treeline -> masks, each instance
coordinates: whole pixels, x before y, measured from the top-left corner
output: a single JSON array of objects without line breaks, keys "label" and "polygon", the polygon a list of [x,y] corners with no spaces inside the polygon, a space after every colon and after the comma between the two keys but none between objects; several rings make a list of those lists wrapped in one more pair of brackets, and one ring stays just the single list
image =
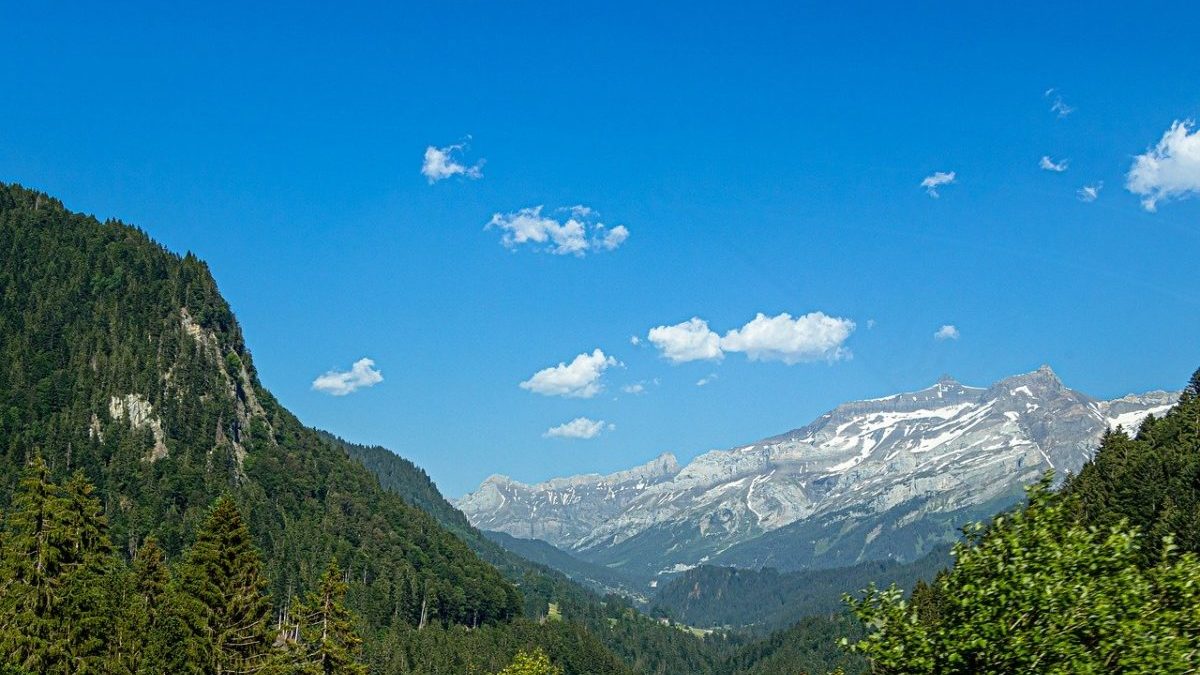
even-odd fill
[{"label": "treeline", "polygon": [[969,530],[965,541],[955,547],[956,565],[929,584],[918,584],[908,601],[898,587],[871,590],[863,600],[851,602],[862,622],[876,629],[855,645],[878,673],[1195,673],[1200,664],[1200,373],[1196,371],[1175,407],[1161,419],[1147,418],[1132,439],[1121,429],[1106,434],[1095,457],[1056,492],[1050,491],[1051,476],[1031,488],[1027,505]]}]

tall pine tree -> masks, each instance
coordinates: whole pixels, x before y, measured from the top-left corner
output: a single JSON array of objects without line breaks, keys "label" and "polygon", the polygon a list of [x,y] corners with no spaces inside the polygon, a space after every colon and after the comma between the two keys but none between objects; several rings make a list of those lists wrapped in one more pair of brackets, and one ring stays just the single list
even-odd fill
[{"label": "tall pine tree", "polygon": [[270,605],[264,591],[268,583],[263,574],[261,558],[237,507],[230,498],[220,498],[197,533],[196,541],[186,553],[179,571],[181,590],[199,613],[205,672],[215,673],[252,672],[263,667],[272,639],[269,623]]},{"label": "tall pine tree", "polygon": [[64,490],[52,482],[49,469],[39,456],[34,458],[24,473],[5,524],[5,534],[0,563],[0,650],[9,663],[33,672],[56,673],[77,673],[99,668],[106,646],[106,606],[103,589],[113,561],[101,508],[81,473],[72,478]]},{"label": "tall pine tree", "polygon": [[309,594],[305,601],[292,610],[293,636],[298,638],[293,650],[297,655],[298,671],[310,675],[365,675],[366,667],[357,662],[362,641],[355,632],[354,617],[346,608],[344,602],[348,587],[335,560],[330,563],[323,576],[316,591]]}]

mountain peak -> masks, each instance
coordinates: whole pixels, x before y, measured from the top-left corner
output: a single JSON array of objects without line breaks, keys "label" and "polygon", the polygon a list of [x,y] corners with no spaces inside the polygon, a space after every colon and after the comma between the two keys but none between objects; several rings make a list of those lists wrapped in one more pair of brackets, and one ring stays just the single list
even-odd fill
[{"label": "mountain peak", "polygon": [[1023,387],[1028,387],[1035,390],[1047,393],[1066,389],[1065,385],[1054,371],[1047,365],[1042,365],[1036,370],[1008,377],[997,382],[992,388],[993,390],[1002,389],[1013,389]]}]

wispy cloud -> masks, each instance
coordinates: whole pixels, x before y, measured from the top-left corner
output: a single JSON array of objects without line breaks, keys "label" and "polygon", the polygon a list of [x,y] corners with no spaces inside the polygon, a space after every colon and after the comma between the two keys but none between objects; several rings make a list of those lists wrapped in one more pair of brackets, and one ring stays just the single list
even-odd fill
[{"label": "wispy cloud", "polygon": [[383,376],[375,367],[375,362],[368,358],[362,358],[355,362],[349,371],[331,370],[316,378],[312,383],[312,389],[336,396],[343,396],[354,392],[360,389],[370,387],[383,381]]},{"label": "wispy cloud", "polygon": [[591,354],[585,353],[580,354],[569,364],[561,362],[557,365],[540,370],[527,380],[518,384],[521,388],[541,395],[574,398],[590,398],[603,390],[601,376],[606,369],[619,364],[612,356],[606,356],[602,350],[596,348]]},{"label": "wispy cloud", "polygon": [[707,376],[701,378],[695,383],[697,387],[704,387],[720,378],[717,373],[712,373]]},{"label": "wispy cloud", "polygon": [[1101,181],[1091,185],[1086,185],[1077,190],[1077,198],[1083,202],[1088,203],[1096,201],[1104,183]]},{"label": "wispy cloud", "polygon": [[1056,162],[1048,156],[1045,155],[1040,158],[1039,167],[1042,169],[1048,171],[1061,173],[1067,171],[1069,160],[1066,159]]},{"label": "wispy cloud", "polygon": [[471,166],[464,165],[455,157],[468,147],[467,141],[443,147],[428,146],[425,151],[421,172],[431,184],[457,175],[472,179],[477,179],[481,177],[484,160],[480,160]]},{"label": "wispy cloud", "polygon": [[1044,97],[1052,100],[1050,110],[1056,114],[1059,119],[1064,118],[1074,112],[1075,108],[1065,103],[1062,97],[1056,88],[1050,88],[1045,91]]},{"label": "wispy cloud", "polygon": [[1134,162],[1126,178],[1126,189],[1142,197],[1141,204],[1146,211],[1155,212],[1159,202],[1174,199],[1180,199],[1200,193],[1200,131],[1192,131],[1195,122],[1189,120],[1177,121],[1164,133],[1156,145],[1143,154],[1135,157]]},{"label": "wispy cloud", "polygon": [[603,432],[615,430],[615,424],[607,423],[603,420],[595,420],[585,417],[579,417],[570,421],[551,428],[544,432],[543,436],[548,438],[569,439],[592,439],[598,436]]},{"label": "wispy cloud", "polygon": [[501,242],[506,247],[512,249],[522,245],[532,245],[539,250],[557,255],[573,255],[581,257],[590,252],[615,250],[628,239],[630,232],[623,224],[610,228],[598,220],[595,210],[584,206],[575,206],[560,210],[566,217],[561,220],[555,217],[543,215],[543,206],[539,205],[507,213],[495,213],[484,229],[496,228],[503,232]]},{"label": "wispy cloud", "polygon": [[924,188],[929,196],[937,199],[940,195],[938,189],[943,186],[953,184],[956,179],[956,172],[952,171],[948,172],[943,172],[939,171],[925,177],[921,182],[920,186]]},{"label": "wispy cloud", "polygon": [[955,340],[959,339],[960,335],[959,329],[955,326],[950,324],[946,324],[941,326],[933,335],[934,339],[940,341],[951,340]]}]

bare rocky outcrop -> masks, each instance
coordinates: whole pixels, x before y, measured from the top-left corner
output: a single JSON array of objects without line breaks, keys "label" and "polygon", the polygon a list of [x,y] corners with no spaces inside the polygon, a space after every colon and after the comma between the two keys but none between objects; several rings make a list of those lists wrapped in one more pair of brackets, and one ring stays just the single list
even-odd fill
[{"label": "bare rocky outcrop", "polygon": [[[153,445],[144,459],[153,462],[168,456],[168,449],[166,443],[166,437],[161,420],[155,416],[153,406],[142,394],[129,394],[122,396],[111,396],[108,410],[110,418],[114,421],[127,421],[132,429],[150,429],[154,440]],[[100,434],[98,420],[93,416],[95,433]]]}]

